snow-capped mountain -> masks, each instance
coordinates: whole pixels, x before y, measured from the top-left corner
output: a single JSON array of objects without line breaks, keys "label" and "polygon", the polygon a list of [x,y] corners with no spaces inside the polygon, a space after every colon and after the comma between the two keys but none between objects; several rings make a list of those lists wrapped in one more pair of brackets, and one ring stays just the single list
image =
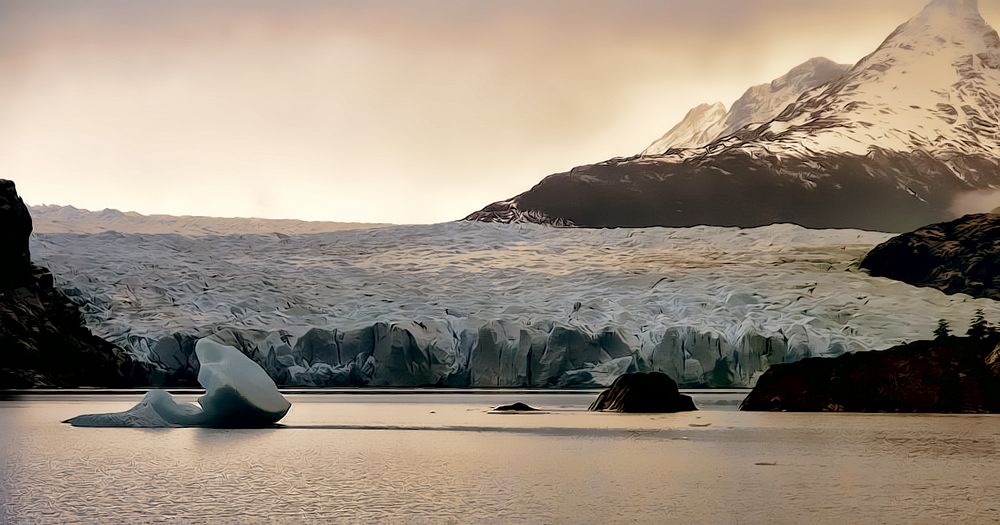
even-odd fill
[{"label": "snow-capped mountain", "polygon": [[641,155],[661,155],[672,149],[693,148],[702,147],[721,137],[729,135],[751,124],[768,122],[776,117],[791,103],[804,93],[841,77],[850,69],[851,65],[839,64],[825,58],[817,57],[797,66],[784,75],[770,82],[751,87],[736,101],[728,112],[722,103],[700,105],[692,109],[682,121],[643,151]]},{"label": "snow-capped mountain", "polygon": [[660,155],[671,149],[694,148],[704,146],[717,138],[725,127],[728,114],[726,106],[720,102],[712,104],[701,104],[691,109],[679,123],[645,149],[641,154],[646,155]]},{"label": "snow-capped mountain", "polygon": [[851,227],[889,231],[901,231],[954,218],[953,202],[966,193],[1000,190],[1000,37],[980,15],[977,0],[934,0],[919,14],[895,30],[882,45],[839,78],[804,93],[769,122],[748,125],[701,148],[668,151],[662,155],[640,155],[582,167],[548,177],[530,191],[469,216],[470,220],[503,221],[496,212],[498,205],[582,226],[684,226],[697,225],[752,226],[788,221],[811,227]]},{"label": "snow-capped mountain", "polygon": [[757,128],[751,136],[753,140],[793,151],[867,154],[873,146],[896,151],[920,151],[947,156],[957,154],[998,156],[1000,149],[1000,39],[979,13],[976,0],[934,0],[917,16],[901,26],[873,53],[863,59],[840,79],[799,99],[768,125]]}]

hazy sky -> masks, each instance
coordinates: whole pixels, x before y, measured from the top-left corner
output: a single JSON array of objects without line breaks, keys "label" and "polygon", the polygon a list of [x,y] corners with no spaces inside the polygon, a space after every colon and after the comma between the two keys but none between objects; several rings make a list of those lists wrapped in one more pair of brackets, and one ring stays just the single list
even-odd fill
[{"label": "hazy sky", "polygon": [[[27,201],[159,213],[413,223],[454,220],[488,203],[524,191],[546,175],[582,164],[637,153],[677,122],[692,105],[719,100],[729,104],[751,85],[768,81],[814,55],[852,63],[874,49],[895,27],[920,10],[926,0],[607,0],[443,0],[271,1],[146,0],[0,1],[0,178],[13,178]],[[1000,19],[1000,0],[981,0],[983,14],[991,23]]]}]

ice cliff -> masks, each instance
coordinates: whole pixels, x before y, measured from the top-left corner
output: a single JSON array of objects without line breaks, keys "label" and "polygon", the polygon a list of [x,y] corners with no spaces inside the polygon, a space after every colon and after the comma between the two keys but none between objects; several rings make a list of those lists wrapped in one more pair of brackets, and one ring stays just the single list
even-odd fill
[{"label": "ice cliff", "polygon": [[1000,317],[998,302],[951,295],[870,276],[855,268],[857,260],[890,235],[850,230],[811,230],[787,224],[751,229],[702,227],[678,229],[565,230],[535,225],[498,225],[464,222],[304,235],[261,235],[41,234],[33,237],[32,250],[58,275],[58,285],[79,305],[90,328],[151,366],[153,384],[193,384],[200,370],[195,344],[204,337],[240,349],[281,385],[544,387],[604,386],[629,371],[663,371],[685,386],[750,385],[770,364],[882,348],[929,336],[940,317],[960,330],[979,306]]}]

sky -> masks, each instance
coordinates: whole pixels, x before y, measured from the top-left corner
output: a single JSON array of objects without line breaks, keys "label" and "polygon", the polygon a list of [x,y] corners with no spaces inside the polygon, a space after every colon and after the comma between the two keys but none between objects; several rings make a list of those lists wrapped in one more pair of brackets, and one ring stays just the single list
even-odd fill
[{"label": "sky", "polygon": [[[545,176],[583,164],[639,153],[699,103],[721,101],[729,105],[749,86],[769,81],[815,55],[852,64],[871,51],[897,26],[921,10],[926,0],[605,0],[143,0],[0,0],[0,178],[13,178],[26,202],[155,213],[366,222],[427,223],[458,219],[487,204],[524,192]],[[987,21],[1000,21],[1000,0],[980,0]]]}]

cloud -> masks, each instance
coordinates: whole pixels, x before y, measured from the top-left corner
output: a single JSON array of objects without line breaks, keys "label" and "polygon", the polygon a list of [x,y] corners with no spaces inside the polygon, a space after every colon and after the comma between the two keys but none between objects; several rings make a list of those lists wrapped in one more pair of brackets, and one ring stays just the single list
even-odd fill
[{"label": "cloud", "polygon": [[980,191],[965,192],[956,197],[951,205],[950,210],[956,215],[961,215],[990,212],[996,209],[1000,209],[1000,190],[982,190]]}]

